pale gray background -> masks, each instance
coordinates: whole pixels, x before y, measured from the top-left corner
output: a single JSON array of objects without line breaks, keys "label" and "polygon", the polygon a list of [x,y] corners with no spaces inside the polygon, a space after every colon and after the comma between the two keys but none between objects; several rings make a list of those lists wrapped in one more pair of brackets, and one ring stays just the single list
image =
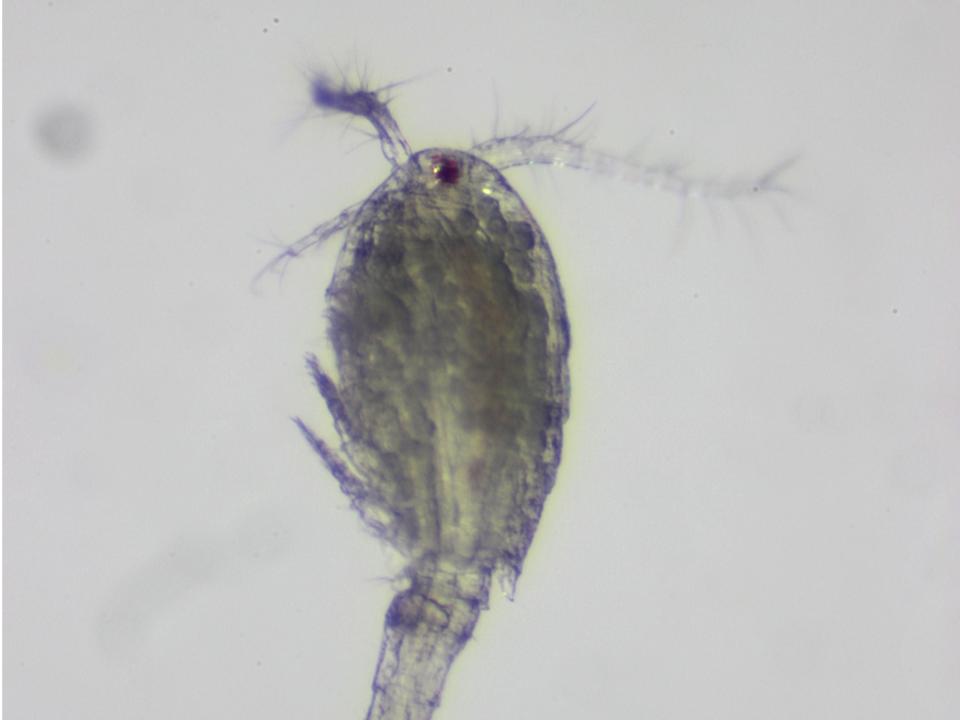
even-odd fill
[{"label": "pale gray background", "polygon": [[956,2],[293,2],[16,2],[4,4],[5,273],[4,704],[7,718],[360,718],[366,708],[395,563],[367,536],[288,418],[300,413],[324,429],[322,404],[305,377],[301,354],[323,338],[321,299],[336,249],[333,245],[252,293],[249,281],[274,250],[368,193],[388,171],[378,149],[338,119],[308,115],[304,76],[311,70],[366,62],[376,83],[420,77],[400,90],[393,107],[414,146],[467,143],[490,134],[498,106],[501,129],[561,122],[597,101],[589,126],[594,144],[624,152],[643,145],[650,160],[688,160],[694,172],[754,171],[798,153],[801,161],[786,177],[795,194],[779,204],[692,204],[681,226],[676,199],[593,175],[544,170],[509,174],[550,236],[566,288],[574,334],[573,403],[565,460],[512,605],[497,596],[451,676],[437,720],[575,718],[711,719],[960,718],[960,290],[960,94],[960,11]]}]

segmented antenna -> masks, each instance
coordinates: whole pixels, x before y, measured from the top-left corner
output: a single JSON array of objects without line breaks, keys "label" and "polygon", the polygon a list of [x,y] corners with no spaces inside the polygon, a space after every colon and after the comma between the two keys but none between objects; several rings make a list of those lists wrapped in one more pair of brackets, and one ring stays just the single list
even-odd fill
[{"label": "segmented antenna", "polygon": [[323,74],[314,76],[311,82],[311,96],[315,105],[325,110],[363,117],[372,125],[379,139],[383,154],[393,167],[398,167],[408,159],[411,153],[411,148],[388,108],[388,100],[381,99],[387,91],[408,81],[392,83],[376,90],[356,89],[351,87],[345,82],[336,83]]}]

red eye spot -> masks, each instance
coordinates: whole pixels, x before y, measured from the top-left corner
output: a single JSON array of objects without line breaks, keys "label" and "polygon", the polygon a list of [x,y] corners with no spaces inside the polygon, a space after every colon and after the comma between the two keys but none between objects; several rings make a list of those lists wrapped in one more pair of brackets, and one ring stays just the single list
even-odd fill
[{"label": "red eye spot", "polygon": [[460,176],[460,171],[456,159],[438,154],[439,155],[433,155],[431,159],[433,163],[433,172],[439,181],[448,184],[456,184]]}]

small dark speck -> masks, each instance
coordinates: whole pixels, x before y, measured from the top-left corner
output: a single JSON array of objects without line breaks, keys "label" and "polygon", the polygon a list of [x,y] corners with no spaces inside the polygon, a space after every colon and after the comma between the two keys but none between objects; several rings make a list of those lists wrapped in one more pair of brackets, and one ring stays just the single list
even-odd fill
[{"label": "small dark speck", "polygon": [[277,17],[273,18],[273,22],[276,24],[280,23],[279,22],[279,18],[275,18]]},{"label": "small dark speck", "polygon": [[448,66],[446,69],[448,73],[452,73],[453,71],[453,70],[452,66]]},{"label": "small dark speck", "polygon": [[268,30],[265,26],[262,31],[264,34],[268,33]]},{"label": "small dark speck", "polygon": [[695,299],[699,299],[700,296],[698,292],[694,292],[693,294],[693,298]]},{"label": "small dark speck", "polygon": [[892,310],[892,314],[896,315],[896,314],[900,313],[899,312],[898,308],[893,308]]}]

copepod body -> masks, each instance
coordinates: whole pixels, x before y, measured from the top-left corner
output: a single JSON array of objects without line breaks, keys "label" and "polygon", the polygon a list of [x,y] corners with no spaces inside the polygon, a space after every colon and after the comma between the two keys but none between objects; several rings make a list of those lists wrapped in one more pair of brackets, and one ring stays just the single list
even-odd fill
[{"label": "copepod body", "polygon": [[347,233],[327,295],[330,338],[339,377],[335,383],[311,356],[308,363],[342,440],[336,451],[297,421],[367,525],[406,558],[406,584],[389,605],[368,720],[428,720],[439,703],[447,671],[470,637],[489,595],[491,577],[496,573],[512,585],[519,573],[557,470],[569,400],[567,314],[553,259],[540,226],[497,168],[477,155],[452,149],[427,149],[412,154],[385,106],[373,93],[320,87],[326,108],[363,115],[375,126],[394,171],[366,200],[314,234],[318,240],[341,229]]}]

